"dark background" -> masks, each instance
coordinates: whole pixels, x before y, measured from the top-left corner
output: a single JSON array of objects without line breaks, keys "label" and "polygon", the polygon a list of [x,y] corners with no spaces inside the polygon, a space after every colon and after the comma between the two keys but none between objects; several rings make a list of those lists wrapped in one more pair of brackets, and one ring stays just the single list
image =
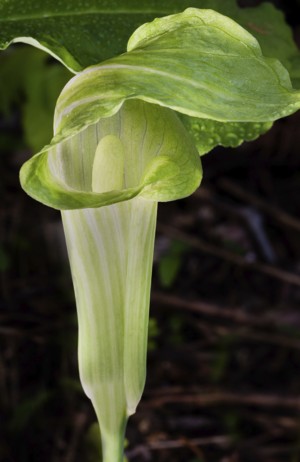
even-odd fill
[{"label": "dark background", "polygon": [[[275,122],[275,126],[257,141],[244,144],[235,150],[218,148],[203,158],[204,180],[201,188],[190,199],[160,205],[153,277],[147,386],[136,415],[129,421],[127,455],[129,461],[242,462],[300,462],[300,217],[300,114]],[[0,294],[0,462],[99,462],[94,412],[80,387],[77,368],[77,321],[71,280],[64,245],[59,213],[32,200],[21,190],[18,180],[18,168],[33,153],[29,147],[39,143],[41,111],[51,114],[58,89],[51,86],[53,94],[49,101],[40,98],[32,104],[32,91],[35,95],[40,81],[32,83],[30,71],[24,85],[17,81],[10,97],[3,92],[0,122]],[[296,1],[272,1],[284,11],[298,41],[300,37],[300,4]],[[56,73],[60,83],[69,77],[53,63],[43,61],[40,73],[44,85],[49,71]],[[23,46],[0,57],[0,75],[12,54],[33,53],[29,59],[44,60]],[[26,129],[27,118],[35,114],[36,124]],[[261,1],[242,1],[243,6],[254,6]]]}]

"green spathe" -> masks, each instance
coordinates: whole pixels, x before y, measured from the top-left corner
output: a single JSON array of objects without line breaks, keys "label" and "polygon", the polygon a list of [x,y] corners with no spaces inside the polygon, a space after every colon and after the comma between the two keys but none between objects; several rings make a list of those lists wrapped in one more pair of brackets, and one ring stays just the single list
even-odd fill
[{"label": "green spathe", "polygon": [[[21,183],[27,193],[44,204],[60,210],[99,207],[131,199],[138,195],[148,200],[161,201],[175,200],[189,195],[199,186],[202,176],[201,166],[197,150],[192,139],[174,112],[168,109],[139,101],[132,100],[125,103],[118,113],[114,116],[102,119],[98,123],[90,125],[76,135],[31,158],[21,169]],[[103,142],[108,152],[112,150],[111,160],[114,165],[112,171],[119,176],[121,167],[116,168],[116,156],[120,158],[120,149],[125,157],[121,160],[124,170],[124,179],[123,186],[117,190],[114,178],[111,190],[104,188],[100,193],[98,188],[92,188],[92,168],[97,146],[103,150]],[[105,167],[107,174],[111,169],[109,161]],[[107,181],[108,175],[103,175],[103,182]],[[119,147],[114,154],[116,143]],[[98,171],[98,164],[93,171]],[[98,159],[95,164],[103,162]]]},{"label": "green spathe", "polygon": [[[92,402],[100,425],[104,462],[123,462],[124,431],[128,417],[134,413],[143,391],[146,374],[146,357],[150,291],[158,195],[162,198],[186,194],[199,185],[202,175],[199,156],[188,135],[175,113],[169,110],[140,101],[127,101],[116,115],[101,120],[45,153],[44,159],[48,176],[48,181],[38,175],[48,202],[59,201],[60,208],[67,208],[69,199],[75,191],[86,205],[74,210],[61,210],[76,298],[79,326],[79,340],[78,351],[80,378],[85,392]],[[91,200],[100,201],[110,196],[111,205],[93,208],[87,207]],[[136,191],[128,201],[118,201],[122,191]],[[65,192],[65,196],[52,189],[53,184]]]},{"label": "green spathe", "polygon": [[128,417],[134,413],[143,391],[146,374],[146,356],[150,291],[157,204],[137,197],[129,201],[97,209],[70,210],[62,212],[63,221],[75,291],[79,325],[79,338],[78,351],[80,378],[85,392],[92,402],[100,425],[104,462],[122,462],[123,458],[124,432]]}]

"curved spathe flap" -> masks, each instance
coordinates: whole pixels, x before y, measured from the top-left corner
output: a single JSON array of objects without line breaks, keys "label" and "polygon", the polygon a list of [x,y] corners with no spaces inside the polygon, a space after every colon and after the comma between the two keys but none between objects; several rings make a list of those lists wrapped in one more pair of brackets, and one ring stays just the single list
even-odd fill
[{"label": "curved spathe flap", "polygon": [[[28,194],[43,203],[57,209],[73,209],[99,207],[128,200],[138,195],[152,201],[169,201],[190,195],[199,185],[202,177],[201,165],[197,150],[185,129],[175,113],[171,110],[139,101],[127,101],[117,114],[88,127],[73,137],[60,143],[46,151],[41,152],[25,163],[21,170],[21,184]],[[101,159],[95,156],[101,145]]]},{"label": "curved spathe flap", "polygon": [[67,85],[58,100],[55,123],[58,141],[62,135],[69,136],[72,132],[80,130],[87,125],[116,112],[124,100],[135,98],[168,107],[190,116],[227,122],[270,122],[294,112],[300,105],[299,92],[293,91],[287,70],[278,61],[264,57],[256,40],[235,22],[213,11],[189,8],[185,12],[156,20],[139,28],[129,40],[129,52],[95,66],[90,67],[73,78]]}]

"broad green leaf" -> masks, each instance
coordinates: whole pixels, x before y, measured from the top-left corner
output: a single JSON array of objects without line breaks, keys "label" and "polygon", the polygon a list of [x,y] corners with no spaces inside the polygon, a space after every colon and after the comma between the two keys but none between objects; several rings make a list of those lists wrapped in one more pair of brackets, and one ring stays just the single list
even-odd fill
[{"label": "broad green leaf", "polygon": [[291,76],[292,82],[295,88],[299,89],[300,87],[300,56],[299,54],[292,57],[291,57],[289,70]]},{"label": "broad green leaf", "polygon": [[295,88],[300,88],[299,75],[300,77],[300,52],[293,38],[291,27],[286,24],[283,12],[275,8],[272,4],[267,2],[262,4],[259,8],[254,8],[248,9],[244,14],[242,8],[236,18],[237,22],[244,27],[253,35],[256,37],[260,44],[264,55],[268,57],[272,57],[278,59],[286,68],[289,72],[292,82]]},{"label": "broad green leaf", "polygon": [[128,38],[133,31],[140,25],[157,17],[177,12],[190,6],[199,6],[199,0],[152,0],[148,1],[132,0],[112,0],[108,2],[104,0],[69,0],[64,2],[52,0],[1,0],[0,5],[0,48],[6,48],[11,42],[24,42],[38,47],[47,51],[60,60],[67,66],[77,72],[85,67],[125,51]]},{"label": "broad green leaf", "polygon": [[290,64],[299,53],[292,37],[290,29],[286,24],[282,13],[269,3],[265,3],[255,8],[238,8],[236,0],[166,0],[162,1],[154,0],[112,0],[108,2],[104,0],[86,0],[82,2],[78,0],[69,0],[65,2],[60,2],[53,0],[8,0],[0,2],[0,48],[6,48],[10,43],[21,41],[44,49],[59,59],[67,66],[75,71],[79,70],[125,51],[127,39],[134,30],[142,24],[155,18],[182,11],[188,7],[206,8],[213,9],[235,20],[248,30],[258,39],[264,54],[281,60],[290,72],[294,68]]}]

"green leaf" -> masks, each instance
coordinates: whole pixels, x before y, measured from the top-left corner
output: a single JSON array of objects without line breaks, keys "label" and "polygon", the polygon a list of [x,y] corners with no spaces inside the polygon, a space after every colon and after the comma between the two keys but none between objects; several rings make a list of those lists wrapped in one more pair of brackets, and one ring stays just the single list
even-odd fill
[{"label": "green leaf", "polygon": [[8,0],[0,5],[1,28],[0,39],[0,46],[3,48],[13,41],[21,41],[45,48],[75,70],[90,65],[124,51],[127,38],[138,26],[157,17],[177,12],[187,7],[211,8],[231,17],[237,21],[259,38],[265,52],[268,48],[271,52],[270,56],[279,57],[278,52],[286,62],[296,49],[288,28],[285,24],[283,15],[270,4],[264,4],[256,8],[239,9],[234,0],[164,0],[163,4],[156,0],[150,2],[115,0],[108,5],[105,1],[87,0],[84,5],[77,0],[69,0],[68,4],[51,1],[32,1],[20,2],[16,0]]},{"label": "green leaf", "polygon": [[274,7],[271,3],[265,2],[258,7],[250,8],[236,8],[232,16],[237,22],[251,33],[258,40],[264,55],[270,57],[280,60],[289,72],[294,86],[300,88],[299,82],[300,62],[300,52],[293,38],[292,31],[289,25],[287,25],[283,12]]},{"label": "green leaf", "polygon": [[10,43],[20,41],[42,48],[58,58],[67,66],[75,71],[79,70],[125,51],[128,36],[140,25],[157,17],[179,12],[188,7],[207,8],[213,9],[232,18],[248,30],[258,39],[264,54],[281,60],[290,72],[294,68],[290,64],[299,54],[290,30],[286,24],[282,13],[269,3],[265,3],[255,8],[239,8],[235,0],[166,0],[162,2],[157,0],[146,1],[136,0],[116,0],[109,2],[102,0],[87,0],[83,3],[78,0],[68,0],[68,2],[59,2],[52,0],[28,0],[21,2],[17,0],[8,0],[0,2],[0,48],[6,48]]},{"label": "green leaf", "polygon": [[69,0],[65,2],[50,0],[8,0],[0,2],[0,48],[6,48],[11,42],[24,42],[43,49],[60,60],[69,68],[78,71],[86,67],[125,51],[128,38],[133,31],[140,25],[157,17],[177,12],[189,6],[199,6],[200,1],[194,0],[155,0],[141,2],[140,0],[113,0],[109,2],[102,0],[86,0],[82,2],[78,0]]}]

